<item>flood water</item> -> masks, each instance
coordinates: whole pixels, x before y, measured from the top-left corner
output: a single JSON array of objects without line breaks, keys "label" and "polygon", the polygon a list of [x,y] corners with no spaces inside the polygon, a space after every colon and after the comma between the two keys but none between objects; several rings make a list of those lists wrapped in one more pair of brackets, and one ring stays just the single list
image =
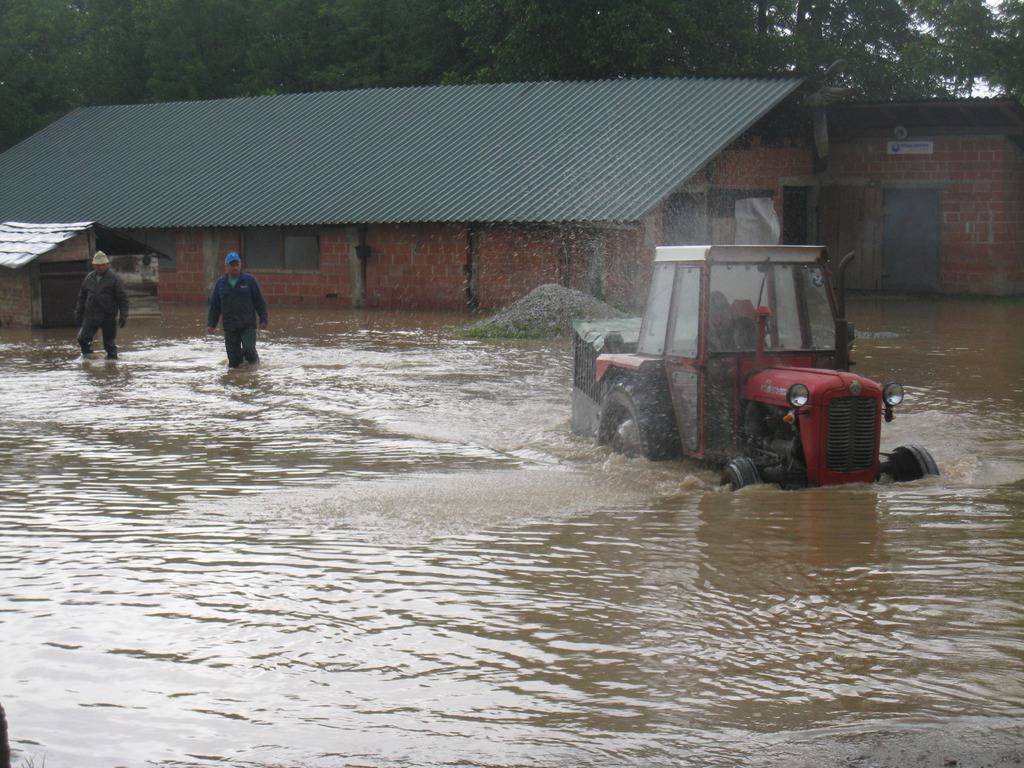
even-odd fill
[{"label": "flood water", "polygon": [[451,336],[452,316],[279,310],[260,342],[261,366],[227,373],[220,336],[205,336],[203,307],[165,307],[163,322],[139,319],[124,329],[118,363],[76,359],[72,330],[0,330],[0,701],[7,708],[15,765],[95,768],[114,766],[770,766],[1008,765],[1024,751],[1024,303],[854,298],[849,313],[860,331],[857,372],[906,384],[907,400],[883,431],[883,449],[915,441],[931,449],[944,475],[912,483],[785,492],[767,487],[723,492],[714,473],[688,463],[622,459],[569,434],[569,342],[470,341]]}]

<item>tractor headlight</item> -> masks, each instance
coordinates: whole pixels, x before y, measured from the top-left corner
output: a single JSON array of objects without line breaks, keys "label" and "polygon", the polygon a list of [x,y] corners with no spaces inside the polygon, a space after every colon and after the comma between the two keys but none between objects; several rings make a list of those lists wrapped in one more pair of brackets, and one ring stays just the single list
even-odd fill
[{"label": "tractor headlight", "polygon": [[795,408],[801,407],[807,404],[809,400],[809,391],[806,385],[797,383],[790,386],[787,391],[787,399],[790,405]]},{"label": "tractor headlight", "polygon": [[895,382],[891,382],[884,385],[882,393],[886,405],[891,406],[899,405],[904,400],[904,391],[901,384]]}]

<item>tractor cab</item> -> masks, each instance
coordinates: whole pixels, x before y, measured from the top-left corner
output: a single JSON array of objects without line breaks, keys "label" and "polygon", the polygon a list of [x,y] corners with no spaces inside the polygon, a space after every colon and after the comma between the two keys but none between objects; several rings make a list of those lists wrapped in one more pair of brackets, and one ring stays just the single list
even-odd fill
[{"label": "tractor cab", "polygon": [[[927,451],[912,445],[883,460],[879,453],[880,419],[890,420],[903,392],[899,384],[882,385],[848,371],[852,326],[841,317],[824,246],[675,246],[657,248],[646,311],[633,338],[621,328],[600,338],[601,348],[594,347],[595,328],[577,328],[576,383],[587,383],[578,370],[588,366],[586,345],[593,351],[593,373],[586,398],[574,394],[574,428],[593,429],[599,441],[616,449],[657,459],[680,454],[725,468],[734,487],[767,480],[787,487],[873,481],[883,472],[919,476],[939,473]],[[580,329],[590,334],[591,343],[579,336]]]}]

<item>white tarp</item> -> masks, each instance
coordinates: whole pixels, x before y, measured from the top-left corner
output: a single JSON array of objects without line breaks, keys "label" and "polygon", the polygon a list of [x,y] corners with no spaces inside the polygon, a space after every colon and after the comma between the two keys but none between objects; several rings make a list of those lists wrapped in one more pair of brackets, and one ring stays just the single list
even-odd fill
[{"label": "white tarp", "polygon": [[92,226],[94,222],[53,223],[2,222],[0,226],[0,267],[17,268],[25,265]]},{"label": "white tarp", "polygon": [[774,245],[779,243],[781,229],[779,221],[775,211],[772,198],[768,197],[739,199],[735,203],[735,215],[736,231],[734,243],[744,245]]}]

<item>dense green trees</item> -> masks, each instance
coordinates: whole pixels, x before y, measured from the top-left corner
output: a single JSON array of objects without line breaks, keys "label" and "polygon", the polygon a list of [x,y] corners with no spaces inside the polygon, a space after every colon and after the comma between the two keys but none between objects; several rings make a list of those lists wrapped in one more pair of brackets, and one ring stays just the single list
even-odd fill
[{"label": "dense green trees", "polygon": [[810,74],[841,57],[848,60],[846,83],[871,98],[966,94],[980,83],[1024,95],[1024,0],[1003,0],[997,14],[985,0],[545,0],[0,0],[0,150],[11,144],[79,105],[206,98],[356,87],[546,79],[586,79],[628,76]]}]

